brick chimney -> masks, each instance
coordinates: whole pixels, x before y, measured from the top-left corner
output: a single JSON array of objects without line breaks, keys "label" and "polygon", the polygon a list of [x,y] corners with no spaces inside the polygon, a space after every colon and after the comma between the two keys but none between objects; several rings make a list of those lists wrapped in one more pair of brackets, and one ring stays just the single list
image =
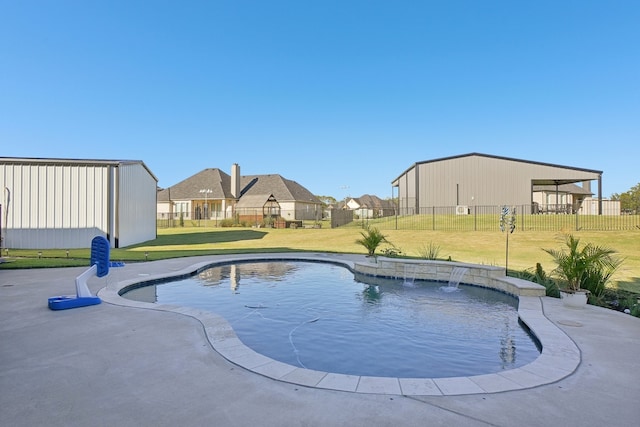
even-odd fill
[{"label": "brick chimney", "polygon": [[240,196],[240,168],[238,164],[234,162],[231,169],[231,194],[237,201]]}]

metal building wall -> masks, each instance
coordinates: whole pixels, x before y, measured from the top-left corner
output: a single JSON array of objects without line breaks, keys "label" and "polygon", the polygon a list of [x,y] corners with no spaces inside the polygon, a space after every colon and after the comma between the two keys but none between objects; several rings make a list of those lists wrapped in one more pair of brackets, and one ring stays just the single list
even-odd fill
[{"label": "metal building wall", "polygon": [[394,182],[391,184],[395,187],[398,187],[398,204],[399,214],[404,215],[417,213],[416,210],[416,170],[415,166],[410,168]]},{"label": "metal building wall", "polygon": [[108,169],[101,165],[72,165],[57,163],[46,164],[7,163],[0,165],[0,186],[3,190],[3,227],[4,247],[13,248],[70,248],[89,247],[92,238],[98,235],[104,235],[107,229],[108,183]]},{"label": "metal building wall", "polygon": [[597,171],[593,171],[507,158],[473,154],[417,163],[408,169],[391,184],[398,189],[400,214],[412,214],[412,208],[467,206],[532,205],[532,180],[573,180],[588,181],[600,179]]},{"label": "metal building wall", "polygon": [[157,238],[156,226],[157,204],[156,200],[157,190],[157,182],[139,162],[130,164],[122,164],[118,167],[117,184],[117,200],[114,241],[111,243],[117,247],[123,247]]},{"label": "metal building wall", "polygon": [[464,205],[471,206],[475,205],[480,206],[508,204],[531,204],[531,186],[530,177],[523,168],[517,167],[502,160],[472,156],[450,159],[434,162],[419,164],[418,168],[419,202],[421,207],[434,206],[438,207]]}]

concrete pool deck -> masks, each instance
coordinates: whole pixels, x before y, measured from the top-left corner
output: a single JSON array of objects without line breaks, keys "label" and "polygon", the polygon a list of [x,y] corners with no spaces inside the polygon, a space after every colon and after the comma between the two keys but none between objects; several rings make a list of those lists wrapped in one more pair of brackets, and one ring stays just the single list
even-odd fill
[{"label": "concrete pool deck", "polygon": [[[564,308],[559,299],[524,297],[520,305],[521,316],[541,338],[544,348],[542,356],[528,366],[503,373],[469,378],[404,380],[340,376],[295,368],[260,356],[238,344],[232,331],[217,317],[178,307],[151,308],[117,297],[117,290],[126,284],[168,276],[232,257],[210,256],[138,263],[112,269],[108,277],[89,279],[90,289],[104,298],[101,305],[53,312],[47,308],[47,298],[74,292],[74,279],[87,268],[0,270],[0,414],[4,426],[61,425],[67,426],[130,425],[310,426],[487,425],[507,426],[586,425],[635,425],[640,416],[640,319],[591,305],[582,310]],[[351,263],[365,257],[345,255],[335,257]],[[311,254],[287,255],[297,257]]]}]

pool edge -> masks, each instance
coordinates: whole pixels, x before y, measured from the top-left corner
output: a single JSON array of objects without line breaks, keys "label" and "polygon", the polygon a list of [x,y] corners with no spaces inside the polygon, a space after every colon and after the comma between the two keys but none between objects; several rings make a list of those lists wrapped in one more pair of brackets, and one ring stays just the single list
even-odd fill
[{"label": "pool edge", "polygon": [[259,261],[290,260],[324,262],[342,265],[355,272],[355,266],[368,262],[362,256],[319,253],[274,253],[270,254],[243,254],[223,256],[213,256],[209,259],[172,272],[143,276],[109,285],[101,289],[98,294],[105,303],[133,308],[142,308],[177,313],[197,319],[202,325],[212,349],[230,362],[247,370],[275,380],[308,387],[356,393],[423,396],[442,396],[496,393],[527,389],[554,383],[572,374],[577,368],[581,360],[580,352],[575,343],[544,315],[542,297],[519,295],[518,315],[538,339],[542,346],[542,353],[533,362],[518,368],[497,373],[463,377],[431,378],[406,378],[355,376],[310,370],[279,362],[258,353],[243,344],[237,337],[230,324],[222,317],[213,313],[184,307],[138,302],[123,298],[121,294],[124,290],[177,278],[189,276],[212,266],[242,261]]}]

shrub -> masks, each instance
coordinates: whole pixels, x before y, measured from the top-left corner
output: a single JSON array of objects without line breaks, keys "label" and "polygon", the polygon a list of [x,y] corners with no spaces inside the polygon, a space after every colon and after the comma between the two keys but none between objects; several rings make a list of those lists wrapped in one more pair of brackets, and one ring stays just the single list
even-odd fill
[{"label": "shrub", "polygon": [[262,225],[265,227],[270,228],[274,226],[275,222],[274,218],[270,216],[268,216],[264,218]]},{"label": "shrub", "polygon": [[560,279],[568,291],[576,291],[580,289],[590,290],[597,298],[601,295],[607,283],[623,261],[613,255],[617,252],[612,249],[595,245],[589,243],[579,248],[580,239],[568,234],[565,241],[568,250],[542,249],[552,256],[557,266],[552,273]]},{"label": "shrub", "polygon": [[365,231],[361,233],[362,238],[356,240],[356,243],[360,244],[366,248],[368,256],[374,256],[377,248],[381,243],[386,242],[388,243],[385,236],[375,227],[368,227]]},{"label": "shrub", "polygon": [[529,269],[521,272],[516,276],[522,279],[530,281],[541,285],[545,287],[546,291],[546,296],[554,297],[559,298],[560,296],[559,289],[555,281],[547,275],[540,263],[537,263],[535,269]]},{"label": "shrub", "polygon": [[391,257],[398,257],[402,254],[402,250],[392,245],[391,247],[385,248],[381,250],[381,252],[384,256]]},{"label": "shrub", "polygon": [[427,246],[423,245],[418,251],[419,257],[429,260],[437,260],[440,252],[440,246],[436,245],[431,241]]},{"label": "shrub", "polygon": [[589,290],[592,295],[598,298],[601,297],[605,289],[606,285],[622,263],[621,259],[612,257],[601,265],[591,267],[586,269],[581,286],[583,288]]}]

